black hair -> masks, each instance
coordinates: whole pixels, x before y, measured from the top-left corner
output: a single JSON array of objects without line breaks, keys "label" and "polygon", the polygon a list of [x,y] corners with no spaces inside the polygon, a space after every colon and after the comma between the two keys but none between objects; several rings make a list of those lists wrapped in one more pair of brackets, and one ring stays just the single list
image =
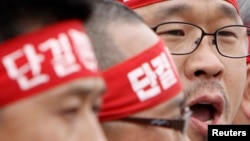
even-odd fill
[{"label": "black hair", "polygon": [[119,46],[115,44],[115,42],[112,38],[111,31],[119,28],[123,25],[128,24],[133,25],[139,23],[143,23],[143,20],[133,11],[127,7],[120,3],[112,0],[98,0],[94,5],[94,10],[91,17],[85,22],[85,26],[87,33],[89,36],[92,42],[96,56],[97,59],[99,64],[99,68],[102,70],[105,70],[121,62],[126,59],[126,58],[122,52],[120,51]]},{"label": "black hair", "polygon": [[26,26],[31,26],[26,23],[26,21],[35,22],[40,22],[43,26],[54,22],[68,19],[77,18],[83,20],[83,21],[87,19],[91,13],[92,7],[90,0],[0,0],[0,42],[7,40],[25,32],[26,30]]}]

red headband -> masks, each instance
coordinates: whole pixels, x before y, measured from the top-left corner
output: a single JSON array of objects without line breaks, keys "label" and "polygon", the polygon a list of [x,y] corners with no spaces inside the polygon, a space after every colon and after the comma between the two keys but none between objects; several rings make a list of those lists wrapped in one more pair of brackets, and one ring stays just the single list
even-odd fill
[{"label": "red headband", "polygon": [[[250,52],[250,36],[248,36],[248,52]],[[250,56],[248,56],[246,62],[247,60],[247,64],[249,64],[250,62]],[[244,23],[245,25],[250,26],[250,23]]]},{"label": "red headband", "polygon": [[[145,6],[156,3],[166,1],[168,0],[117,0],[123,3],[127,6],[131,8],[132,9],[134,9]],[[230,3],[234,6],[238,13],[239,13],[239,9],[237,0],[224,0]]]},{"label": "red headband", "polygon": [[15,38],[8,41],[0,45],[0,85],[1,89],[0,98],[0,108],[12,102],[35,94],[50,88],[56,85],[58,85],[74,79],[78,79],[83,77],[96,76],[100,76],[94,54],[93,54],[91,45],[87,36],[84,32],[83,25],[80,21],[75,20],[71,20],[47,27],[41,30]]},{"label": "red headband", "polygon": [[162,41],[160,41],[152,47],[140,54],[110,69],[104,72],[103,75],[107,85],[107,93],[103,95],[103,105],[102,105],[99,117],[101,122],[118,119],[146,109],[150,108],[159,104],[165,102],[170,99],[174,96],[181,92],[182,88],[180,81],[170,55],[167,49]]},{"label": "red headband", "polygon": [[[248,45],[248,50],[250,53],[250,37],[248,37],[248,42],[249,40]],[[250,56],[248,56],[247,59],[247,64],[249,64],[250,62]]]},{"label": "red headband", "polygon": [[249,64],[250,62],[250,57],[248,55],[247,60],[247,64]]}]

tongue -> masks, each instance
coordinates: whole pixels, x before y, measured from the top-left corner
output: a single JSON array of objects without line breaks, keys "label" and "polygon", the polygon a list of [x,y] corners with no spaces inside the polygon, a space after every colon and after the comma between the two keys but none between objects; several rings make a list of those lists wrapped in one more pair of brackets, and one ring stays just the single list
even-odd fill
[{"label": "tongue", "polygon": [[192,105],[191,109],[193,113],[192,116],[193,117],[199,120],[204,122],[212,119],[212,113],[209,107],[210,106],[198,104],[193,106]]}]

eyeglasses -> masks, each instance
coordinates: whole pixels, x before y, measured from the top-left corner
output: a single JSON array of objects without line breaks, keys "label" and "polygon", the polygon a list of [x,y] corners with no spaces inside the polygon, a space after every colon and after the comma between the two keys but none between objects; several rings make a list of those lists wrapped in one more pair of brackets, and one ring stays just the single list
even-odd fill
[{"label": "eyeglasses", "polygon": [[219,28],[213,33],[207,33],[200,27],[196,25],[190,23],[178,22],[167,22],[158,25],[152,29],[165,41],[172,55],[184,55],[193,53],[198,47],[202,41],[204,36],[212,36],[213,38],[211,44],[216,46],[216,48],[220,55],[231,58],[241,58],[249,56],[248,47],[248,37],[250,32],[250,27],[243,25],[231,25]]},{"label": "eyeglasses", "polygon": [[189,108],[190,107],[185,107],[182,112],[182,116],[178,119],[158,119],[148,118],[130,117],[126,117],[118,120],[129,122],[140,124],[142,124],[152,126],[168,128],[171,128],[175,130],[180,131],[185,134],[187,126],[189,122],[189,119],[192,113]]}]

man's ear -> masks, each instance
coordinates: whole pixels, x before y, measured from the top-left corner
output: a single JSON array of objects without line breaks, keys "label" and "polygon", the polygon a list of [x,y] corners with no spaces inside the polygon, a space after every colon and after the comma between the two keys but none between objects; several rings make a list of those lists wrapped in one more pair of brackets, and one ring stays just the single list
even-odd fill
[{"label": "man's ear", "polygon": [[247,67],[247,75],[246,84],[244,92],[242,101],[241,106],[243,112],[248,119],[249,121],[250,119],[250,64],[248,64]]}]

